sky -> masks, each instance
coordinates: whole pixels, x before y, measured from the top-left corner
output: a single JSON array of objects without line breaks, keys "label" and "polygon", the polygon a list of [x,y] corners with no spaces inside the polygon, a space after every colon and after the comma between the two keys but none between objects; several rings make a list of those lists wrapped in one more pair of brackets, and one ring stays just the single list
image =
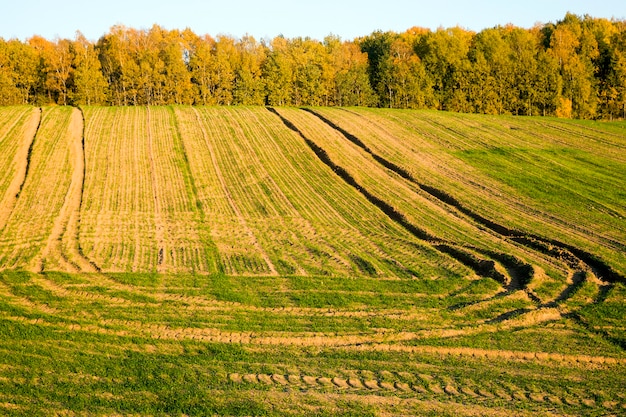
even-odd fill
[{"label": "sky", "polygon": [[30,0],[26,1],[0,0],[0,37],[7,39],[15,38],[25,40],[37,34],[51,40],[58,38],[74,39],[78,29],[90,40],[95,41],[110,30],[111,26],[119,24],[137,29],[148,29],[155,23],[167,29],[181,29],[189,28],[199,35],[228,35],[239,38],[247,34],[261,40],[281,35],[289,38],[308,37],[320,40],[331,34],[349,40],[368,35],[377,30],[401,32],[415,26],[430,28],[460,26],[473,31],[510,23],[522,28],[530,28],[536,23],[555,22],[563,18],[568,11],[582,16],[586,14],[596,17],[626,19],[626,7],[623,0],[368,0],[191,0],[98,0],[94,1],[74,0]]}]

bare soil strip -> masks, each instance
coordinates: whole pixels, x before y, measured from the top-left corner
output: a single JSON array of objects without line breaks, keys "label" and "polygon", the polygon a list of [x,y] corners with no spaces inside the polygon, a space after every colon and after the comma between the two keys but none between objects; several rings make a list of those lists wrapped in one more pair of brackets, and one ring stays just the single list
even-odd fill
[{"label": "bare soil strip", "polygon": [[25,126],[21,144],[14,158],[14,164],[17,168],[16,172],[0,204],[0,231],[4,228],[15,206],[20,193],[24,185],[28,173],[31,153],[38,132],[41,125],[42,115],[42,109],[40,108],[36,111],[34,111],[30,119]]},{"label": "bare soil strip", "polygon": [[72,211],[64,238],[67,237],[69,251],[76,254],[76,258],[82,271],[87,272],[101,272],[101,270],[95,262],[87,257],[84,252],[80,243],[80,234],[81,214],[84,201],[84,190],[87,166],[86,162],[85,143],[85,134],[86,124],[84,111],[79,107],[81,119],[81,141],[80,146],[77,150],[81,157],[76,159],[76,169],[81,171],[80,176],[79,205]]},{"label": "bare soil strip", "polygon": [[83,119],[80,110],[74,109],[72,113],[69,128],[67,133],[68,137],[72,172],[71,183],[64,198],[64,202],[54,224],[40,259],[36,264],[35,272],[43,272],[48,257],[54,258],[54,263],[58,263],[63,270],[73,272],[96,272],[90,262],[82,256],[78,247],[78,219],[81,202],[85,168],[84,164],[83,141]]},{"label": "bare soil strip", "polygon": [[331,169],[339,177],[359,192],[372,204],[383,212],[390,219],[401,226],[415,237],[427,243],[431,244],[433,248],[443,254],[448,255],[475,272],[478,276],[493,278],[502,282],[506,280],[495,269],[493,262],[481,258],[459,245],[441,239],[418,227],[412,223],[401,213],[388,203],[373,194],[357,182],[355,178],[342,167],[333,162],[327,152],[313,141],[305,136],[294,124],[273,108],[268,107],[269,111],[278,116],[287,127],[298,134],[321,161]]},{"label": "bare soil strip", "polygon": [[[499,235],[502,239],[514,241],[537,253],[565,263],[572,269],[575,278],[569,285],[552,303],[543,303],[527,286],[533,278],[533,267],[510,255],[491,251],[478,251],[501,263],[509,273],[508,279],[495,269],[493,263],[479,259],[458,246],[434,241],[432,237],[425,233],[414,233],[413,226],[406,221],[401,214],[396,213],[389,204],[381,205],[378,197],[368,198],[374,204],[416,236],[431,243],[441,252],[446,253],[470,268],[482,276],[494,278],[507,287],[507,291],[524,290],[539,308],[561,303],[574,294],[583,281],[582,277],[592,274],[605,284],[612,284],[616,282],[626,283],[626,278],[596,256],[582,249],[566,243],[513,229],[486,218],[461,204],[458,200],[443,190],[421,183],[408,171],[377,154],[360,139],[312,109],[302,109],[315,116],[342,135],[346,139],[364,151],[383,167],[412,183],[421,190],[441,203],[457,210],[471,219],[479,225],[484,227]],[[347,182],[361,192],[367,197],[368,192],[360,187],[347,172],[333,163],[324,150],[308,140],[291,122],[289,128],[300,134],[319,157]],[[610,341],[625,350],[625,345]]]},{"label": "bare soil strip", "polygon": [[231,195],[218,163],[211,141],[207,134],[197,109],[194,108],[195,115],[203,133],[206,145],[211,155],[212,164],[217,175],[222,188],[222,190],[228,201],[239,222],[242,226],[267,265],[270,271],[271,275],[275,276],[279,275],[270,258],[260,245],[256,237],[247,223],[239,208]]}]

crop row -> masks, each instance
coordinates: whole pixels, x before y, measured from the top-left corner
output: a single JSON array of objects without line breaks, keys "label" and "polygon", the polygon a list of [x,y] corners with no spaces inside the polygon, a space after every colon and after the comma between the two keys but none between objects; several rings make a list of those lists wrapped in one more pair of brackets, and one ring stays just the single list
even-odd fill
[{"label": "crop row", "polygon": [[103,270],[116,271],[185,271],[212,272],[214,268],[212,247],[198,209],[184,152],[171,111],[166,108],[139,108],[123,109],[89,108],[85,110],[87,123],[85,133],[86,174],[81,217],[81,231],[80,240],[86,254]]},{"label": "crop row", "polygon": [[510,227],[555,237],[588,248],[612,261],[615,266],[623,265],[625,242],[623,199],[624,177],[619,174],[626,165],[623,151],[626,147],[623,133],[610,125],[598,123],[573,123],[533,118],[476,117],[472,115],[440,114],[433,112],[420,112],[319,109],[315,110],[357,136],[373,151],[408,171],[420,182],[446,191],[474,211]]},{"label": "crop row", "polygon": [[8,211],[0,236],[0,263],[3,269],[22,269],[41,270],[45,268],[59,269],[62,258],[56,241],[60,238],[61,234],[58,230],[61,226],[58,220],[69,195],[74,162],[72,158],[72,147],[81,140],[80,119],[80,111],[70,108],[51,108],[43,110],[38,130],[25,129],[35,136],[29,138],[30,144],[27,155],[22,155],[21,168],[14,169],[8,168],[15,178],[20,178],[21,183],[17,192],[10,190],[15,199],[13,203],[5,198],[6,205],[2,208]]},{"label": "crop row", "polygon": [[[442,277],[473,272],[499,280],[505,286],[521,288],[534,277],[551,277],[551,297],[559,298],[583,271],[591,277],[595,272],[576,265],[594,251],[576,252],[586,231],[595,250],[619,268],[623,254],[623,210],[618,203],[623,180],[614,174],[624,160],[610,149],[626,146],[613,130],[557,122],[537,127],[538,121],[429,113],[355,109],[300,109],[156,107],[144,108],[86,108],[82,119],[80,110],[15,107],[1,111],[4,176],[1,183],[3,198],[0,214],[4,268],[165,272],[224,272],[229,275],[326,275],[417,276]],[[573,225],[574,217],[523,193],[529,186],[485,171],[483,156],[498,170],[516,170],[515,164],[536,169],[545,168],[546,184],[570,200],[579,195],[581,204],[594,204],[594,214],[579,214],[580,225]],[[591,177],[568,187],[554,185],[559,173],[573,179],[580,164]],[[591,161],[583,149],[585,139],[604,165],[591,171]],[[530,231],[525,235],[510,236],[512,228]],[[572,245],[538,238],[540,234]],[[594,181],[602,191],[590,190]],[[601,202],[598,192],[607,196]]]}]

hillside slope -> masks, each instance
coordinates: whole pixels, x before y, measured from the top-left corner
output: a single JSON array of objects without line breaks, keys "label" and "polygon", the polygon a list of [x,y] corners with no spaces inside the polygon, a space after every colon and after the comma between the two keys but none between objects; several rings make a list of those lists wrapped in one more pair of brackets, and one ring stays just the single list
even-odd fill
[{"label": "hillside slope", "polygon": [[618,124],[354,108],[180,107],[1,108],[0,118],[0,414],[301,415],[565,415],[620,413],[624,410],[626,262],[624,125]]}]

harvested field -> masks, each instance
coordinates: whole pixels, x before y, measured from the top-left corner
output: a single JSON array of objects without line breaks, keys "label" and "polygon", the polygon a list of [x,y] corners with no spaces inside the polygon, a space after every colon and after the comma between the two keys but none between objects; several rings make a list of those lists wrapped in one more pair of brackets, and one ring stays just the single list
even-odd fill
[{"label": "harvested field", "polygon": [[0,317],[0,415],[528,415],[622,415],[626,409],[626,323],[625,201],[626,139],[620,124],[363,109],[222,107],[0,108]]}]

